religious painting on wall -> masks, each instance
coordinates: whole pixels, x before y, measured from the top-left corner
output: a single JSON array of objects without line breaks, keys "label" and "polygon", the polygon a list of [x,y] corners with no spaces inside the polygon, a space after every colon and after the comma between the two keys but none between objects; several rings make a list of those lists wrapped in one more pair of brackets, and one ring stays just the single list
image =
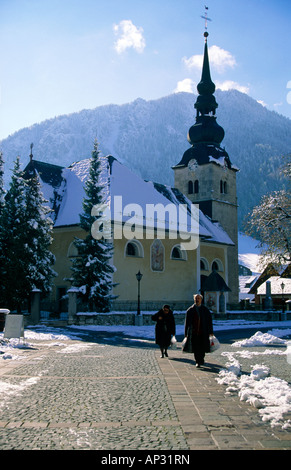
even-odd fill
[{"label": "religious painting on wall", "polygon": [[154,271],[162,272],[164,269],[164,247],[161,241],[157,239],[156,239],[151,246],[151,269]]},{"label": "religious painting on wall", "polygon": [[216,307],[216,293],[214,292],[207,292],[205,295],[205,302],[206,306],[210,309],[212,309]]}]

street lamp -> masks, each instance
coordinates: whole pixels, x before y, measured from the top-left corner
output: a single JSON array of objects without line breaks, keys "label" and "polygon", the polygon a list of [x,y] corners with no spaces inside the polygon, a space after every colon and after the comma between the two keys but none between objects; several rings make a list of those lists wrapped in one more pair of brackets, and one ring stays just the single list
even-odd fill
[{"label": "street lamp", "polygon": [[143,275],[140,271],[139,269],[139,272],[136,274],[136,278],[138,282],[138,300],[137,315],[140,315],[140,282],[143,276]]},{"label": "street lamp", "polygon": [[[284,290],[285,286],[284,282],[281,283],[282,295],[282,314],[284,314]],[[281,319],[281,314],[280,316],[280,321]]]}]

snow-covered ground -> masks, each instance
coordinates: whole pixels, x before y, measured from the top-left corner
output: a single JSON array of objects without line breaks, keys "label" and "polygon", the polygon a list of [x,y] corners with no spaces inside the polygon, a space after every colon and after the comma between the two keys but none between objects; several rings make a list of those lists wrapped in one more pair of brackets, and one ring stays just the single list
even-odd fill
[{"label": "snow-covered ground", "polygon": [[[271,426],[279,426],[283,429],[291,429],[291,419],[284,418],[284,414],[291,413],[291,388],[287,382],[279,378],[270,375],[269,369],[264,364],[256,364],[252,366],[250,374],[241,374],[240,357],[252,361],[256,358],[263,355],[286,355],[286,360],[290,367],[291,376],[291,340],[286,339],[291,333],[291,321],[271,322],[265,322],[241,320],[227,321],[214,321],[214,328],[215,332],[228,329],[247,328],[253,327],[257,329],[256,333],[250,337],[232,344],[230,351],[223,351],[222,347],[217,353],[227,358],[226,368],[218,374],[217,382],[226,386],[226,394],[237,393],[240,399],[247,402],[256,407],[263,421],[268,421]],[[25,328],[25,342],[17,339],[12,339],[8,342],[3,341],[3,333],[0,333],[0,368],[1,366],[1,359],[7,361],[20,360],[24,358],[26,354],[19,354],[19,350],[33,347],[35,341],[46,341],[48,345],[61,344],[65,346],[67,340],[79,340],[88,331],[103,331],[123,333],[125,339],[154,342],[154,326],[99,326],[95,325],[85,326],[73,326],[69,328],[54,328],[42,325]],[[7,387],[7,382],[0,381],[0,393],[21,393],[25,388],[33,385],[34,380],[28,379],[19,387]],[[66,353],[79,351],[77,350],[87,346],[83,343],[76,343],[76,346],[70,345],[65,349]],[[268,348],[260,352],[252,350],[253,347],[279,346],[283,348]],[[183,336],[184,325],[176,325],[176,335]],[[261,333],[260,328],[269,328],[268,333]]]}]

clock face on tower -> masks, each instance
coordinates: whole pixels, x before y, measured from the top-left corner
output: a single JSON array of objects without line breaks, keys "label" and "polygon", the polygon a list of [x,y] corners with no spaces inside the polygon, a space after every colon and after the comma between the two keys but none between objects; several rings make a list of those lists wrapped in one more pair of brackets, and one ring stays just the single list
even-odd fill
[{"label": "clock face on tower", "polygon": [[197,169],[198,165],[198,163],[196,159],[191,159],[188,164],[188,166],[189,170],[194,171]]}]

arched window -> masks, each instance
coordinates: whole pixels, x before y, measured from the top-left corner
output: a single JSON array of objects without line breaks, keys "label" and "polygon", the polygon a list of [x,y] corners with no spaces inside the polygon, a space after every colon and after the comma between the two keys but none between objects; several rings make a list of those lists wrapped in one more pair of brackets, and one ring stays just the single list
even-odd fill
[{"label": "arched window", "polygon": [[222,262],[218,259],[214,259],[216,260],[213,260],[211,268],[212,271],[217,271],[218,273],[218,271],[222,272],[223,270],[223,266]]},{"label": "arched window", "polygon": [[68,257],[77,257],[79,256],[78,249],[75,244],[76,243],[72,242],[71,243],[68,249],[67,256]]},{"label": "arched window", "polygon": [[144,253],[142,245],[139,241],[135,240],[131,240],[127,242],[125,249],[125,256],[128,257],[143,257],[144,255]]},{"label": "arched window", "polygon": [[129,256],[137,256],[137,249],[135,244],[133,243],[128,243],[126,249],[126,255]]},{"label": "arched window", "polygon": [[219,271],[218,263],[215,261],[212,263],[212,271]]},{"label": "arched window", "polygon": [[188,183],[188,194],[193,194],[193,183],[194,182],[190,181]]},{"label": "arched window", "polygon": [[187,259],[187,255],[186,250],[181,247],[180,245],[176,245],[172,248],[171,255],[171,259],[176,260],[182,260],[186,261]]},{"label": "arched window", "polygon": [[221,179],[220,184],[220,192],[223,194],[227,194],[227,183],[226,181],[222,181]]},{"label": "arched window", "polygon": [[203,270],[207,271],[209,270],[209,266],[208,262],[205,258],[201,258],[200,261],[200,269]]},{"label": "arched window", "polygon": [[199,181],[197,180],[195,180],[194,185],[194,192],[195,194],[199,193]]},{"label": "arched window", "polygon": [[151,269],[154,271],[159,272],[163,272],[164,270],[164,247],[162,243],[159,239],[155,239],[152,245],[151,246]]}]

